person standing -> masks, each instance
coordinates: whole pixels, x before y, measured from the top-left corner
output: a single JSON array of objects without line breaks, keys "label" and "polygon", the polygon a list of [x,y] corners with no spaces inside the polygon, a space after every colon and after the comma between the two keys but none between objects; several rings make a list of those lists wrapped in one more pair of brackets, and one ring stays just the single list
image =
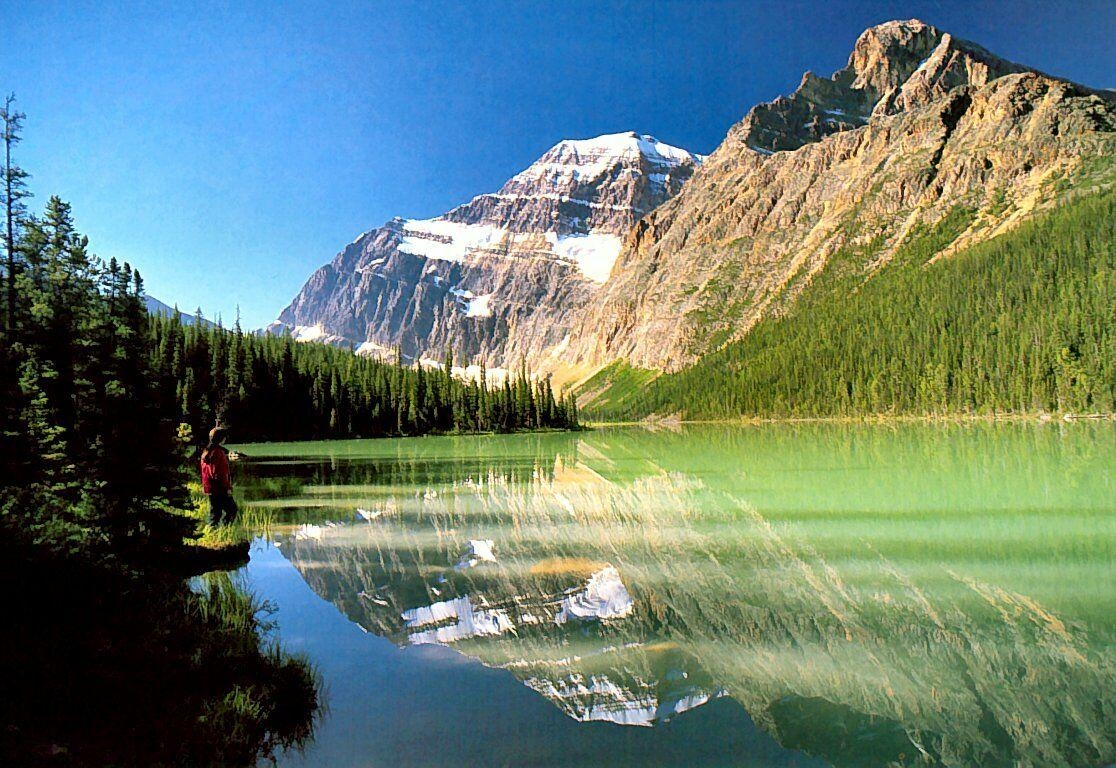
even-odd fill
[{"label": "person standing", "polygon": [[232,496],[232,486],[228,452],[221,444],[227,439],[227,429],[221,426],[216,426],[209,432],[209,443],[202,452],[200,465],[203,490],[209,499],[210,510],[209,515],[209,524],[214,527],[235,521],[238,511],[236,503]]}]

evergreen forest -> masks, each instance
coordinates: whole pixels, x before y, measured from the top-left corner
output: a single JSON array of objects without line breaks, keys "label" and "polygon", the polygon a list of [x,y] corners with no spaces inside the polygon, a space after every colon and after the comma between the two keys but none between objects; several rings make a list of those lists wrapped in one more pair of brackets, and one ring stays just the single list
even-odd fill
[{"label": "evergreen forest", "polygon": [[193,434],[202,434],[217,422],[229,425],[234,441],[358,438],[455,432],[508,432],[527,429],[577,427],[577,412],[573,397],[555,398],[549,379],[533,380],[524,368],[491,386],[483,368],[478,378],[465,381],[452,374],[454,362],[448,353],[440,368],[404,365],[398,356],[394,363],[358,356],[348,349],[295,341],[290,337],[242,333],[238,321],[232,330],[200,322],[184,325],[179,316],[152,315],[148,324],[155,378],[161,399],[175,419],[190,426]]},{"label": "evergreen forest", "polygon": [[912,232],[885,266],[870,274],[862,266],[874,261],[876,243],[836,253],[786,314],[762,320],[744,336],[680,371],[660,376],[619,363],[604,370],[581,387],[582,392],[602,392],[583,407],[593,419],[628,419],[679,413],[683,418],[821,418],[890,414],[919,416],[1058,413],[1112,413],[1116,408],[1116,192],[1107,191],[1071,201],[997,237],[941,259],[933,259],[970,225],[976,212],[958,206],[936,225]]}]

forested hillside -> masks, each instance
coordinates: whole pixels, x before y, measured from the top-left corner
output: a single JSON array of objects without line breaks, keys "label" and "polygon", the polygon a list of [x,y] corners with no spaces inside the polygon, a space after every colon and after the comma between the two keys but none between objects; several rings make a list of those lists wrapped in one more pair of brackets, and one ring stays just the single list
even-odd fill
[{"label": "forested hillside", "polygon": [[648,372],[617,364],[605,369],[581,388],[583,404],[594,418],[638,418],[653,414],[680,414],[685,418],[764,417],[831,417],[876,414],[1032,413],[1040,411],[1113,412],[1116,390],[1116,191],[1075,200],[988,242],[935,261],[935,255],[969,224],[974,211],[957,206],[937,226],[912,233],[887,266],[867,274],[863,265],[873,263],[872,245],[837,254],[787,314],[759,322],[748,335],[679,372],[655,378]]},{"label": "forested hillside", "polygon": [[257,336],[197,323],[186,327],[175,317],[152,316],[149,321],[155,370],[162,395],[178,420],[190,425],[194,434],[201,434],[219,420],[231,428],[234,441],[366,437],[460,431],[509,431],[538,428],[569,428],[578,426],[573,398],[555,399],[548,379],[533,381],[525,370],[490,388],[483,371],[480,380],[464,381],[452,376],[453,360],[448,355],[441,370],[393,364],[355,355],[349,350],[318,344],[297,342],[289,336]]}]

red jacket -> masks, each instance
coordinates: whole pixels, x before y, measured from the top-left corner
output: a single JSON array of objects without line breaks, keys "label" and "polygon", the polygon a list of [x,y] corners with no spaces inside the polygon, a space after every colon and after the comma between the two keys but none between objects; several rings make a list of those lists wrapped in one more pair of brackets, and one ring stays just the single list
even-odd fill
[{"label": "red jacket", "polygon": [[204,455],[200,463],[202,484],[204,494],[221,493],[229,493],[232,487],[230,470],[227,451],[222,446],[218,446]]}]

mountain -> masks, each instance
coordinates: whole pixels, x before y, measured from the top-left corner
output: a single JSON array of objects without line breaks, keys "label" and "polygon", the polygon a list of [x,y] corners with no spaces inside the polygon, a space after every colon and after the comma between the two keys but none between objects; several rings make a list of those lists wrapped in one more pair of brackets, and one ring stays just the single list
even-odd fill
[{"label": "mountain", "polygon": [[397,348],[410,358],[440,358],[448,347],[458,358],[508,366],[528,357],[534,359],[565,343],[579,311],[608,278],[625,235],[639,218],[678,193],[702,158],[642,134],[624,133],[560,142],[494,193],[483,194],[437,218],[425,220],[395,219],[354,239],[333,261],[317,271],[269,330],[278,332],[288,327],[296,339],[355,344],[363,354],[381,354]]},{"label": "mountain", "polygon": [[[1090,253],[1083,254],[1031,231],[1011,242],[1029,250],[1020,262],[1036,265],[1029,278],[1013,268],[1009,249],[979,250],[1066,204],[1110,188],[1116,180],[1116,96],[1018,65],[916,19],[872,26],[856,40],[846,65],[827,79],[807,72],[793,94],[753,107],[708,158],[701,158],[631,133],[561,143],[500,189],[430,221],[395,220],[360,237],[314,276],[279,320],[300,338],[359,342],[367,352],[398,346],[411,357],[439,356],[443,349],[501,366],[525,360],[531,369],[582,382],[582,405],[627,398],[626,417],[652,412],[707,413],[679,407],[681,400],[718,381],[716,396],[730,413],[830,412],[789,404],[802,389],[786,377],[792,358],[800,376],[821,364],[801,357],[806,348],[842,361],[837,339],[871,370],[842,377],[822,371],[814,379],[850,412],[922,409],[932,399],[950,409],[1085,407],[1106,407],[1094,384],[1109,379],[1110,354],[1090,352],[1116,333],[1103,305],[1105,230],[1089,229]],[[965,333],[987,334],[1002,314],[1005,333],[1038,333],[1029,343],[1005,334],[995,347],[963,348],[948,320],[927,322],[965,311]],[[926,349],[893,349],[871,324],[886,320]],[[971,369],[989,369],[992,377],[1027,370],[1027,384],[978,385]],[[663,376],[685,370],[697,371],[648,399],[630,398]],[[1078,206],[1057,220],[1061,232],[1104,209],[1103,204]],[[781,395],[744,401],[738,395],[744,386]],[[1059,259],[1043,264],[1039,247],[1053,248]],[[980,265],[948,266],[971,252]],[[917,400],[898,391],[911,385],[925,388]],[[745,384],[739,376],[744,369],[764,372]],[[1073,288],[1057,293],[1049,282],[1060,280]],[[823,332],[832,349],[813,344]],[[949,397],[930,398],[944,386]]]},{"label": "mountain", "polygon": [[730,133],[678,196],[638,221],[619,256],[612,277],[581,314],[565,358],[590,370],[616,360],[658,371],[677,370],[749,332],[761,319],[784,314],[836,255],[856,252],[855,270],[864,281],[881,272],[901,245],[961,207],[973,212],[970,222],[929,256],[937,261],[1002,233],[1067,196],[1112,184],[1116,109],[1111,96],[1021,67],[914,19],[870,28],[857,40],[847,66],[826,80],[808,73],[794,94],[754,108]]},{"label": "mountain", "polygon": [[[148,314],[159,315],[167,317],[173,317],[177,312],[183,325],[191,325],[198,321],[195,315],[183,313],[175,307],[172,307],[148,295],[143,296]],[[206,327],[213,327],[214,324],[210,321],[202,318],[202,324]]]}]

